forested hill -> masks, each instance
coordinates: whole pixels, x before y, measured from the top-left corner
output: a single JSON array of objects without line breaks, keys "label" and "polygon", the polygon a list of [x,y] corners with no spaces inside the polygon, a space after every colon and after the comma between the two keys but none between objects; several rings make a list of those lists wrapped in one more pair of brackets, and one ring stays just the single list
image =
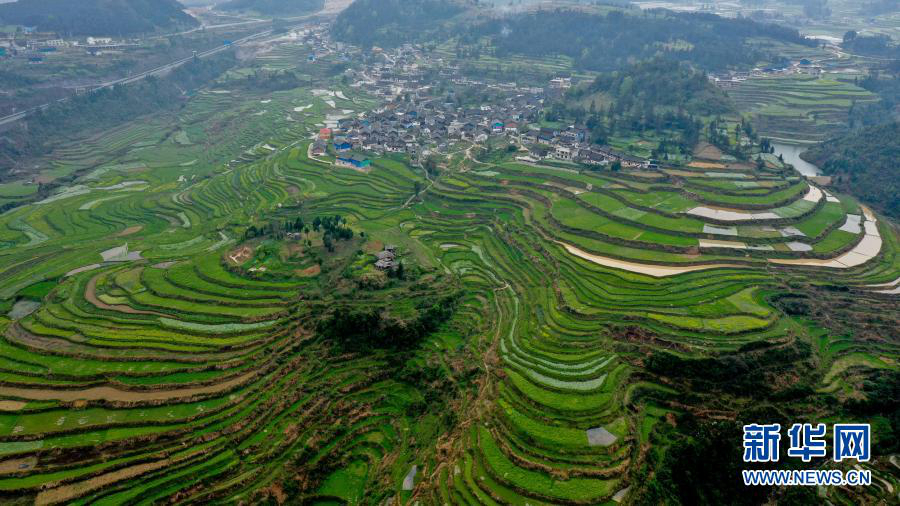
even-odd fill
[{"label": "forested hill", "polygon": [[747,41],[752,38],[768,38],[781,42],[812,45],[795,30],[745,19],[730,19],[708,14],[675,13],[663,10],[645,11],[614,11],[604,14],[589,14],[567,10],[558,10],[525,14],[495,20],[470,28],[472,37],[490,36],[496,49],[496,56],[501,57],[512,53],[539,56],[558,54],[573,57],[577,68],[595,70],[612,70],[625,67],[629,61],[663,55],[682,61],[687,61],[704,70],[715,70],[738,66],[750,67],[760,61],[776,59],[780,55],[770,54]]},{"label": "forested hill", "polygon": [[803,158],[818,165],[825,173],[834,177],[833,184],[839,189],[855,195],[891,217],[900,218],[900,169],[897,164],[900,159],[900,123],[895,122],[884,125],[868,127],[855,134],[827,141],[804,153]]},{"label": "forested hill", "polygon": [[666,139],[655,151],[654,156],[664,157],[666,153],[689,153],[700,139],[702,128],[701,117],[734,113],[734,105],[724,92],[709,82],[705,74],[692,68],[687,63],[657,58],[644,62],[640,62],[621,71],[600,74],[590,85],[573,88],[560,99],[551,103],[546,114],[546,119],[572,121],[586,125],[595,143],[604,144],[614,135],[627,136],[655,130],[660,137]]},{"label": "forested hill", "polygon": [[656,59],[637,64],[621,72],[607,73],[599,75],[587,91],[604,93],[615,100],[615,111],[619,113],[638,108],[667,108],[684,111],[699,116],[721,115],[734,112],[734,107],[726,93],[711,83],[704,73],[696,71],[685,64],[663,59]]},{"label": "forested hill", "polygon": [[417,42],[427,40],[440,40],[449,36],[452,31],[443,24],[474,4],[469,0],[356,0],[338,16],[333,28],[333,34],[337,39],[364,46],[394,46],[409,42]]},{"label": "forested hill", "polygon": [[197,25],[198,21],[184,12],[184,6],[175,0],[20,0],[14,3],[0,4],[0,25],[16,25],[35,26],[41,31],[51,31],[70,36],[93,35],[122,36]]},{"label": "forested hill", "polygon": [[324,0],[232,0],[219,5],[218,8],[226,10],[254,11],[262,14],[271,15],[293,15],[314,12],[320,10],[324,4]]},{"label": "forested hill", "polygon": [[677,13],[665,10],[615,9],[607,6],[595,11],[559,9],[499,16],[483,9],[477,11],[482,22],[473,21],[474,16],[457,16],[475,4],[458,0],[357,0],[337,19],[334,34],[339,39],[358,44],[389,46],[412,41],[440,40],[457,36],[462,44],[478,44],[487,38],[492,42],[490,50],[499,58],[512,54],[534,56],[565,55],[574,59],[576,67],[583,70],[611,70],[624,68],[634,61],[665,55],[705,70],[716,70],[734,67],[749,67],[761,61],[777,61],[781,56],[761,49],[757,41],[764,38],[791,44],[815,45],[796,30],[745,19],[729,19],[709,14]]}]

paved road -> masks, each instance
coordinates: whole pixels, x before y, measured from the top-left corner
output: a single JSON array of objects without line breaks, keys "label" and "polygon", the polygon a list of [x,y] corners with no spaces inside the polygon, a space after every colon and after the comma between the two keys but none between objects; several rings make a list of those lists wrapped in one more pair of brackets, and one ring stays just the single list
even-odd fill
[{"label": "paved road", "polygon": [[[90,86],[91,91],[107,88],[122,84],[130,84],[144,79],[150,76],[164,74],[192,60],[193,56],[180,59],[159,67],[145,71],[135,75]],[[17,121],[23,118],[27,115],[41,109],[48,107],[54,103],[48,103],[0,118],[0,125],[6,124]],[[237,40],[232,43],[232,46],[241,44],[253,41],[271,34],[273,30],[266,30]],[[209,50],[197,53],[197,57],[204,58],[221,52],[230,48],[224,45]],[[64,102],[69,99],[63,98],[56,102]]]},{"label": "paved road", "polygon": [[[170,63],[132,76],[90,86],[92,91],[115,86],[121,84],[130,84],[141,80],[152,75],[159,75],[164,74],[192,60],[193,55]],[[335,15],[347,7],[353,0],[326,0],[325,6],[321,11],[311,14],[284,19],[288,21],[296,21],[321,16]],[[0,118],[0,126],[17,121],[40,109],[45,109],[54,103],[51,102],[22,111]],[[270,29],[233,41],[232,46],[244,44],[272,34],[272,30]],[[226,50],[230,47],[224,45],[219,47],[198,53],[197,56],[201,58],[207,57]],[[251,24],[263,21],[254,19],[249,21],[239,22],[221,25],[207,26],[206,29],[245,24]],[[202,29],[199,27],[183,33],[187,33]],[[65,102],[68,98],[58,99],[58,102]]]}]

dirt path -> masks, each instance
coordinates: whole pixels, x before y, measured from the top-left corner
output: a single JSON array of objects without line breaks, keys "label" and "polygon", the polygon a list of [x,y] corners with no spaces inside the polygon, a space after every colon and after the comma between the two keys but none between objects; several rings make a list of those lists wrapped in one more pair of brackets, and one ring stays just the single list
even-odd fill
[{"label": "dirt path", "polygon": [[42,491],[35,497],[35,505],[47,505],[70,501],[87,493],[120,481],[133,478],[152,471],[170,466],[198,455],[207,450],[200,450],[175,458],[168,458],[136,465],[104,474],[82,481]]},{"label": "dirt path", "polygon": [[746,266],[734,264],[719,264],[674,266],[650,264],[646,264],[621,260],[592,254],[579,249],[569,244],[557,241],[557,243],[561,245],[571,254],[594,263],[605,266],[656,277],[662,277],[675,275],[703,270],[723,268],[741,268]]},{"label": "dirt path", "polygon": [[130,314],[141,314],[162,316],[169,317],[167,314],[151,311],[138,310],[126,305],[110,305],[103,302],[96,297],[96,284],[98,279],[103,273],[96,275],[90,279],[86,286],[84,295],[86,300],[98,308],[113,311]]},{"label": "dirt path", "polygon": [[139,391],[128,391],[106,386],[77,390],[64,390],[38,389],[4,386],[0,386],[0,395],[33,400],[58,400],[68,402],[82,400],[93,401],[102,400],[118,402],[138,402],[163,401],[187,398],[199,395],[213,394],[229,390],[250,380],[256,375],[256,371],[252,371],[227,381],[202,387],[167,390]]},{"label": "dirt path", "polygon": [[312,153],[313,146],[313,142],[308,145],[307,156],[307,158],[327,165],[332,165],[332,163],[326,160],[315,157]]}]

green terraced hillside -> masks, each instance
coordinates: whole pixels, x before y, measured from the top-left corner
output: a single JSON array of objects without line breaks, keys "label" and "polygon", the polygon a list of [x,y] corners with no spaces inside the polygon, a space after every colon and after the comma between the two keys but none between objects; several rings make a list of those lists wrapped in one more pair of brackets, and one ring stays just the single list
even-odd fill
[{"label": "green terraced hillside", "polygon": [[841,131],[847,123],[848,113],[853,105],[877,100],[876,96],[852,83],[852,76],[841,81],[840,76],[828,75],[820,77],[794,75],[789,76],[762,78],[752,78],[745,81],[738,87],[727,91],[740,110],[751,115],[760,134],[770,138],[793,141],[820,142]]},{"label": "green terraced hillside", "polygon": [[[435,178],[397,154],[378,158],[366,172],[308,158],[310,139],[331,116],[374,108],[375,99],[329,81],[334,97],[302,88],[259,96],[229,89],[224,85],[197,95],[174,117],[142,121],[83,143],[61,146],[49,171],[84,174],[67,190],[0,215],[0,485],[2,501],[43,504],[257,503],[392,504],[604,504],[646,500],[652,473],[679,439],[676,425],[695,418],[733,422],[764,403],[786,419],[856,421],[837,409],[864,396],[861,385],[880,372],[897,372],[896,320],[900,260],[897,227],[849,197],[815,186],[770,156],[764,168],[708,157],[679,168],[588,170],[573,164],[483,163],[457,158]],[[396,338],[429,315],[438,315],[407,347],[349,340],[329,318],[339,310],[370,318]],[[879,504],[900,486],[891,462],[880,453],[868,464],[878,482],[863,490],[824,490],[831,504]],[[291,237],[250,233],[271,224],[340,216],[353,235],[330,248],[316,230]],[[747,370],[730,378],[685,378],[664,363],[714,370],[740,353]],[[394,244],[407,273],[394,279],[374,268],[375,253]],[[889,444],[891,423],[882,418],[875,424],[875,447]],[[279,66],[299,54],[262,54],[268,65]],[[761,398],[742,391],[748,381]]]}]

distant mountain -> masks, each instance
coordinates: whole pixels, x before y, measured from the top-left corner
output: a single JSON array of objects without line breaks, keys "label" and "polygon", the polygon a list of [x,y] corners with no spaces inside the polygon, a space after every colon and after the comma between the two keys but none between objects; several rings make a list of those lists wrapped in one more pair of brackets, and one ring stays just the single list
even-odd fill
[{"label": "distant mountain", "polygon": [[333,28],[333,35],[340,40],[364,46],[380,45],[385,46],[395,46],[403,43],[442,39],[448,35],[444,23],[465,11],[466,7],[474,5],[470,0],[356,0],[338,16]]},{"label": "distant mountain", "polygon": [[324,0],[232,0],[217,6],[219,9],[226,10],[254,11],[262,14],[271,15],[293,15],[314,12],[320,10],[324,4]]},{"label": "distant mountain", "polygon": [[184,6],[175,0],[20,0],[14,3],[0,4],[0,24],[35,26],[41,31],[52,31],[69,36],[98,35],[123,36],[198,25],[197,20],[184,12]]},{"label": "distant mountain", "polygon": [[900,171],[897,167],[897,162],[900,158],[900,123],[894,122],[889,124],[869,127],[857,133],[829,140],[811,149],[803,154],[803,158],[818,165],[825,174],[833,176],[833,185],[840,190],[853,194],[891,217],[900,218]]},{"label": "distant mountain", "polygon": [[394,46],[408,42],[441,41],[456,37],[458,47],[469,53],[486,54],[502,59],[512,55],[540,57],[561,55],[571,57],[577,70],[621,70],[637,61],[662,56],[689,62],[702,70],[719,70],[735,67],[749,68],[761,61],[779,61],[782,57],[758,41],[765,38],[779,43],[811,46],[816,44],[802,37],[797,30],[745,19],[730,19],[710,14],[680,13],[659,9],[648,11],[604,5],[572,6],[539,10],[504,7],[489,9],[471,0],[357,0],[336,19],[333,34],[338,40],[364,45]]},{"label": "distant mountain", "polygon": [[496,51],[494,56],[501,58],[511,54],[534,56],[564,55],[573,58],[576,68],[588,70],[616,70],[630,65],[634,60],[663,56],[676,60],[687,61],[704,70],[718,70],[735,67],[751,67],[763,60],[776,60],[781,56],[763,48],[758,39],[767,39],[789,44],[816,45],[801,36],[797,30],[745,19],[730,19],[711,14],[679,13],[663,10],[645,11],[608,9],[604,12],[587,12],[563,9],[520,14],[499,18],[466,27],[469,41],[489,37]]}]

